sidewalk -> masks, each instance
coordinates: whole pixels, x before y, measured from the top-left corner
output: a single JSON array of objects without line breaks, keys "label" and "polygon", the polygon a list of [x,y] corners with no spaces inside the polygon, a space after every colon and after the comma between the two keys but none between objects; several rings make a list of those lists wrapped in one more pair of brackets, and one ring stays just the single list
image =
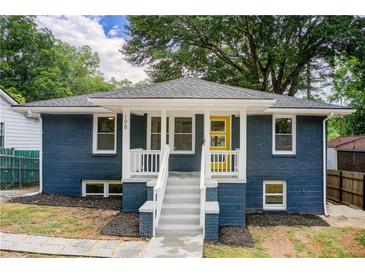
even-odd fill
[{"label": "sidewalk", "polygon": [[37,253],[56,255],[67,255],[71,256],[94,257],[119,258],[137,258],[141,257],[145,245],[145,241],[132,241],[110,240],[99,240],[77,239],[60,238],[22,234],[13,234],[0,232],[0,250],[15,251]]},{"label": "sidewalk", "polygon": [[13,198],[30,195],[34,195],[38,193],[39,189],[39,187],[29,187],[27,188],[14,189],[6,190],[1,190],[0,193],[0,203],[4,203]]}]

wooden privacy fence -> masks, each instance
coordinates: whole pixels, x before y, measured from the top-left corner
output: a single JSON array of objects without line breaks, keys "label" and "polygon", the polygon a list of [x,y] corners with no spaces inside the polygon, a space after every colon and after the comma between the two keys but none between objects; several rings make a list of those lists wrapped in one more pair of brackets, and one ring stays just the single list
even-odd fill
[{"label": "wooden privacy fence", "polygon": [[39,151],[23,151],[19,150],[9,149],[0,148],[0,189],[5,189],[39,185]]},{"label": "wooden privacy fence", "polygon": [[365,210],[365,198],[364,200],[365,192],[365,173],[348,171],[332,170],[327,170],[327,197],[328,199],[342,204],[351,205]]}]

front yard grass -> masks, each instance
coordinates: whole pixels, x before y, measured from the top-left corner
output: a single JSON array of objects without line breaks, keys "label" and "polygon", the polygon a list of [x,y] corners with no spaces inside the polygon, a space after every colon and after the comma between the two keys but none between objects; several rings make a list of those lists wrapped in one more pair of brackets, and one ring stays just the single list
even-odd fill
[{"label": "front yard grass", "polygon": [[365,229],[353,228],[341,228],[313,226],[284,226],[262,227],[252,226],[248,228],[254,240],[255,244],[255,248],[236,247],[219,244],[205,243],[204,248],[204,257],[213,258],[258,258],[262,257],[285,258],[322,258],[365,257]]},{"label": "front yard grass", "polygon": [[0,229],[2,232],[15,233],[23,233],[59,237],[74,238],[97,239],[110,239],[115,238],[122,239],[119,237],[102,236],[99,231],[120,211],[114,210],[106,210],[85,208],[45,206],[9,203],[0,204]]}]

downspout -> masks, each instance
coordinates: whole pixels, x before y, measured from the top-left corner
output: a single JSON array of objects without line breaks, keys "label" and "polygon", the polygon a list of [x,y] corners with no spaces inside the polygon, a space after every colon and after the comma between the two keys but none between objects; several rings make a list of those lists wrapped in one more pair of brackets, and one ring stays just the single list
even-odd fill
[{"label": "downspout", "polygon": [[39,189],[39,193],[42,193],[43,191],[43,123],[41,115],[39,119],[40,127],[40,141],[39,158],[39,185],[40,183]]},{"label": "downspout", "polygon": [[326,123],[329,119],[333,118],[334,114],[332,113],[326,117],[323,121],[323,130],[322,128],[323,136],[323,180],[323,201],[324,215],[327,216],[328,216],[326,206],[326,193],[327,173],[327,130]]}]

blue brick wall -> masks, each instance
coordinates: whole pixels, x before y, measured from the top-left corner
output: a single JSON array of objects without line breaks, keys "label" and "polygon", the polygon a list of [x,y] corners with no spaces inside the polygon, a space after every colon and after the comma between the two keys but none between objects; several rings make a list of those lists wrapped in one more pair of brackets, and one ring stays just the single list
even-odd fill
[{"label": "blue brick wall", "polygon": [[130,132],[131,136],[130,139],[130,143],[131,149],[140,148],[146,149],[147,133],[147,122],[146,124],[147,118],[147,113],[143,116],[131,115],[131,128]]},{"label": "blue brick wall", "polygon": [[206,201],[218,201],[218,188],[216,187],[212,188],[206,188]]},{"label": "blue brick wall", "polygon": [[261,212],[263,209],[263,180],[283,180],[287,181],[287,206],[288,212],[320,214],[323,214],[322,149],[322,125],[323,117],[297,116],[296,130],[297,140],[296,155],[288,156],[278,156],[272,155],[272,116],[248,116],[247,143],[247,212]]},{"label": "blue brick wall", "polygon": [[[81,196],[81,180],[90,179],[108,179],[119,180],[122,176],[122,115],[118,115],[117,120],[117,153],[113,155],[101,155],[92,153],[92,145],[93,115],[88,114],[82,115],[56,115],[42,114],[43,124],[43,188],[44,192],[64,195]],[[146,138],[145,124],[143,120],[145,116],[139,116],[131,115],[131,148],[141,147],[145,148]]]},{"label": "blue brick wall", "polygon": [[[121,179],[121,152],[114,155],[92,155],[92,127],[93,115],[51,115],[43,114],[43,191],[47,193],[52,193],[64,195],[73,195],[77,196],[81,195],[81,180],[86,179]],[[120,123],[122,115],[118,115],[117,138],[117,152],[121,151],[121,128]]]},{"label": "blue brick wall", "polygon": [[153,213],[151,212],[140,212],[139,217],[139,235],[142,236],[151,237],[153,234]]},{"label": "blue brick wall", "polygon": [[205,239],[208,240],[214,241],[218,241],[219,235],[219,215],[217,214],[205,214]]},{"label": "blue brick wall", "polygon": [[246,224],[245,220],[246,208],[246,183],[218,183],[218,199],[220,211],[219,214],[219,225],[224,226],[245,226]]},{"label": "blue brick wall", "polygon": [[132,183],[124,182],[123,185],[123,193],[122,206],[122,210],[125,212],[138,212],[138,210],[147,200],[147,190],[146,183],[144,182],[138,183],[134,182]]},{"label": "blue brick wall", "polygon": [[147,188],[147,199],[148,201],[152,201],[153,199],[153,187],[149,186]]}]

